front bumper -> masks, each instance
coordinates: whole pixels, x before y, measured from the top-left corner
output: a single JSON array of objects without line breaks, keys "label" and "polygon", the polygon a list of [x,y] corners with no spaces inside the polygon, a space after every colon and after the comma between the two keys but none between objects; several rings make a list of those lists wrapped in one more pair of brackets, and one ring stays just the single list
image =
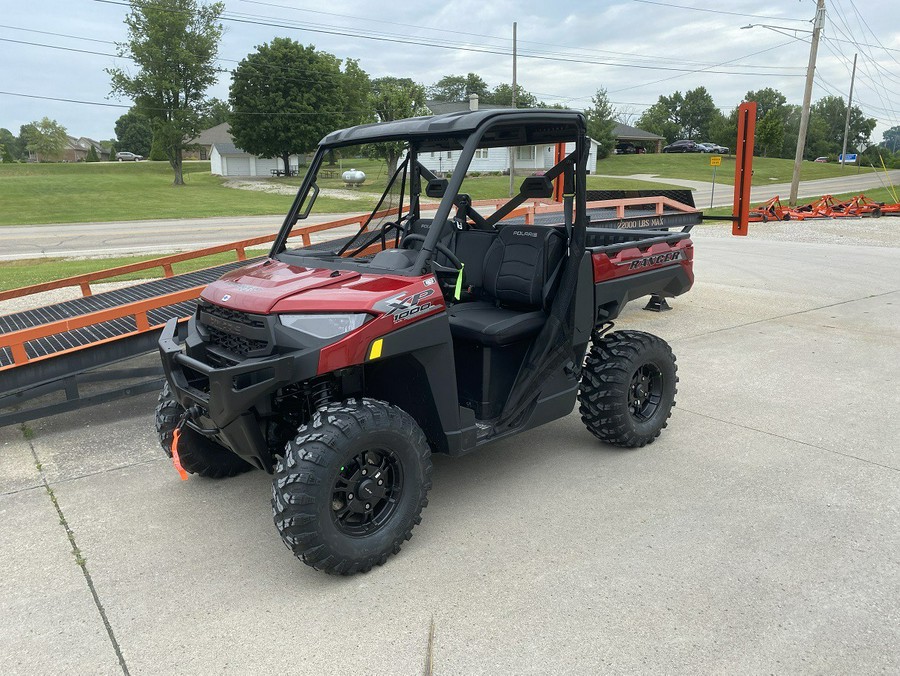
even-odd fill
[{"label": "front bumper", "polygon": [[203,417],[215,427],[211,430],[204,422],[194,428],[212,437],[262,470],[272,471],[271,455],[260,422],[259,410],[271,411],[270,396],[277,390],[289,384],[308,380],[316,375],[320,350],[316,348],[295,351],[288,354],[248,359],[243,363],[227,367],[214,367],[190,355],[192,351],[198,354],[205,349],[201,341],[192,349],[190,334],[186,346],[176,340],[177,323],[174,318],[165,325],[159,340],[159,348],[165,376],[176,399],[185,408],[199,406]]}]

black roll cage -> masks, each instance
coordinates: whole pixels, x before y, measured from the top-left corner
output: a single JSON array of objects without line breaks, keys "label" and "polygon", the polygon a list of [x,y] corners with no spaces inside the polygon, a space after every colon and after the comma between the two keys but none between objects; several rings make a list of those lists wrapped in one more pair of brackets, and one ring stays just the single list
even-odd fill
[{"label": "black roll cage", "polygon": [[[422,167],[416,159],[421,152],[461,148],[461,152],[432,222],[441,226],[430,228],[412,268],[399,270],[379,270],[366,263],[364,270],[409,276],[426,274],[435,255],[436,246],[449,224],[450,214],[477,149],[483,148],[575,142],[576,150],[546,173],[548,180],[565,173],[567,198],[574,198],[575,208],[574,227],[585,229],[587,224],[585,201],[586,189],[584,173],[576,171],[587,151],[586,123],[583,114],[575,111],[510,110],[468,112],[477,118],[473,127],[450,131],[445,128],[467,114],[451,114],[428,118],[434,130],[422,130],[423,122],[405,134],[398,128],[404,121],[357,127],[330,134],[321,142],[270,251],[270,258],[286,252],[288,238],[294,225],[309,212],[311,205],[307,204],[305,212],[301,212],[311,189],[319,192],[315,180],[326,154],[335,149],[368,143],[407,141],[409,145],[408,156],[389,181],[381,199],[388,193],[402,170],[402,181],[410,187],[409,215],[414,218],[419,212]],[[361,264],[352,258],[325,259],[307,254],[290,252],[292,260],[305,266],[360,270]],[[354,239],[337,253],[344,254],[371,222],[376,208],[365,221]],[[520,192],[498,211],[513,209],[524,201]],[[379,233],[372,233],[375,237],[353,249],[357,253],[382,237]],[[570,201],[566,199],[566,208],[571,215]],[[390,133],[378,135],[379,127]],[[418,122],[423,118],[414,118],[406,122]],[[442,126],[442,119],[453,118]]]}]

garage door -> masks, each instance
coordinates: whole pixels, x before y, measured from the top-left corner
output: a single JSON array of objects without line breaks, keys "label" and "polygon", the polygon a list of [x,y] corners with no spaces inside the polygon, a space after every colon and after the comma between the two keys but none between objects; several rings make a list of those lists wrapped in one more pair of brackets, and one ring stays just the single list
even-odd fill
[{"label": "garage door", "polygon": [[270,176],[275,169],[279,166],[279,162],[275,159],[263,158],[256,158],[256,174],[259,176]]},{"label": "garage door", "polygon": [[250,157],[244,157],[226,156],[226,168],[225,175],[230,176],[250,176]]}]

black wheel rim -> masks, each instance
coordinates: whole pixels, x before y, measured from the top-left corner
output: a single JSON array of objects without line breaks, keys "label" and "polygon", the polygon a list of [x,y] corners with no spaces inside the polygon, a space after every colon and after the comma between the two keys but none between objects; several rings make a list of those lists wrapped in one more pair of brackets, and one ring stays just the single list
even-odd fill
[{"label": "black wheel rim", "polygon": [[644,422],[650,419],[659,410],[663,391],[663,376],[659,368],[654,363],[647,363],[638,368],[633,375],[629,389],[628,404],[631,415],[640,422]]},{"label": "black wheel rim", "polygon": [[403,484],[402,466],[393,452],[380,449],[370,449],[358,454],[341,466],[333,486],[331,504],[331,513],[338,530],[347,535],[358,537],[368,536],[382,528],[391,518],[397,509]]}]

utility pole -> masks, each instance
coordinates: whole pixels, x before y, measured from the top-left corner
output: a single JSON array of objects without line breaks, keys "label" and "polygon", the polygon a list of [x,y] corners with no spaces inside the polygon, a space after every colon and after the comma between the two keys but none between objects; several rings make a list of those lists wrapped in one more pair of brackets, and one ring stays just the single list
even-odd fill
[{"label": "utility pole", "polygon": [[[512,53],[513,57],[512,66],[512,109],[516,108],[517,70],[517,41],[516,37],[517,29],[517,23],[513,21],[512,32]],[[509,178],[509,195],[511,198],[514,194],[515,154],[516,152],[516,147],[512,146],[510,148]]]},{"label": "utility pole", "polygon": [[854,54],[854,58],[848,102],[845,123],[841,161],[842,169],[845,165],[845,160],[847,152],[847,147],[849,128],[851,105],[852,107],[853,93],[857,61],[858,54]]},{"label": "utility pole", "polygon": [[804,155],[809,120],[811,99],[814,77],[818,44],[821,31],[824,24],[825,10],[825,0],[817,0],[817,7],[812,36],[804,97],[802,108],[799,133],[792,178],[789,205],[796,206],[799,187],[800,174]]}]

